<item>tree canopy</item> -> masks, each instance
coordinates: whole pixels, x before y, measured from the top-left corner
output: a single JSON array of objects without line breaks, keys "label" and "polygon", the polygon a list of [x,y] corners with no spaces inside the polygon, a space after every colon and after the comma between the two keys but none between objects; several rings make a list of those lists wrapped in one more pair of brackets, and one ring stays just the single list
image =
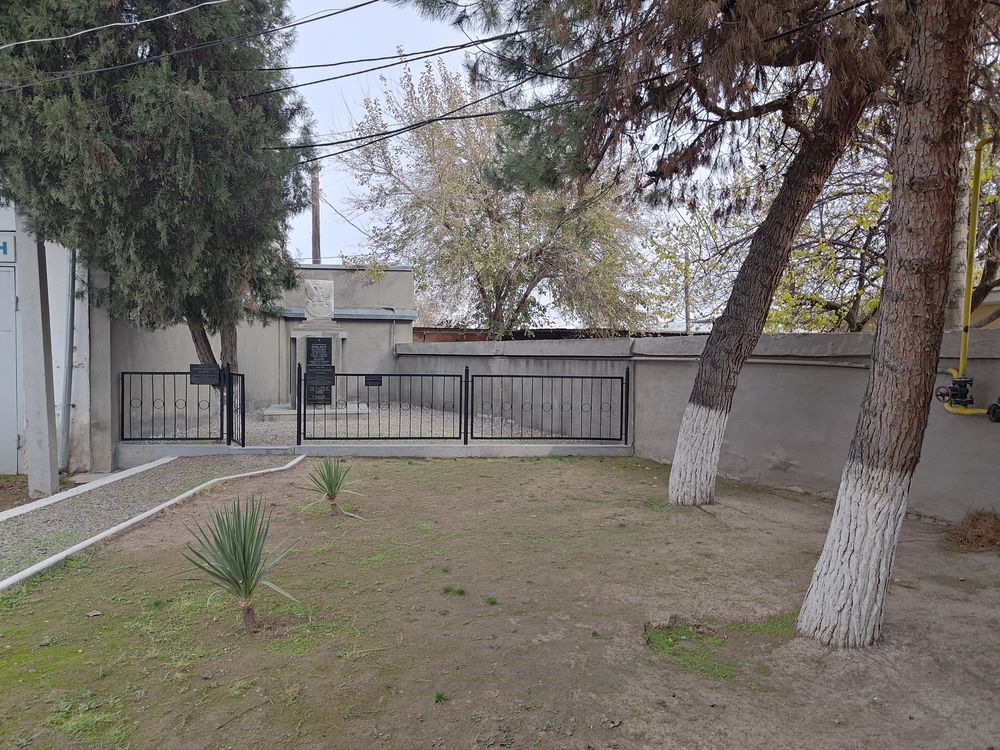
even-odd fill
[{"label": "tree canopy", "polygon": [[[642,256],[640,242],[646,230],[627,189],[615,184],[614,175],[599,174],[579,191],[507,186],[498,179],[498,124],[495,118],[477,116],[491,107],[486,103],[463,108],[464,119],[442,121],[342,155],[342,163],[362,188],[352,200],[355,210],[374,216],[368,244],[371,262],[401,261],[414,264],[421,298],[436,301],[437,323],[483,325],[491,337],[502,338],[514,330],[544,321],[553,311],[591,328],[636,328],[652,319],[656,302],[651,281],[652,265]],[[406,68],[396,91],[387,86],[382,98],[365,101],[366,115],[357,127],[360,135],[385,132],[388,121],[405,123],[421,121],[473,101],[476,97],[463,76],[443,66],[427,64],[418,76]]]},{"label": "tree canopy", "polygon": [[285,0],[237,0],[138,26],[133,21],[189,6],[180,0],[117,0],[113,2],[42,0],[0,14],[0,41],[45,37],[110,23],[133,23],[62,40],[24,44],[0,52],[0,102],[6,118],[0,134],[0,198],[14,202],[35,233],[78,250],[86,265],[109,273],[109,287],[93,290],[94,299],[116,317],[146,329],[187,322],[203,359],[212,355],[204,329],[232,331],[239,318],[266,318],[277,311],[282,291],[295,283],[294,264],[283,247],[288,218],[307,204],[299,153],[269,148],[297,138],[307,116],[302,100],[289,92],[261,93],[285,83],[282,73],[260,69],[280,66],[291,39],[289,33],[257,33],[286,22]]}]

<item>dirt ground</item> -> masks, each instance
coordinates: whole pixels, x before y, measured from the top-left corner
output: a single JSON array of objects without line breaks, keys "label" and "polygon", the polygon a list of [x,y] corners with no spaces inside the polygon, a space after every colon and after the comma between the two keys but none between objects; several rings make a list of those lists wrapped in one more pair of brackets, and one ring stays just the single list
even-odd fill
[{"label": "dirt ground", "polygon": [[[792,634],[791,627],[822,543],[832,506],[821,499],[723,484],[717,505],[705,510],[665,506],[667,467],[637,459],[352,460],[352,509],[367,520],[332,516],[304,489],[312,458],[289,472],[225,484],[0,599],[0,747],[267,748],[566,748],[986,748],[1000,743],[1000,555],[949,552],[940,525],[909,518],[899,548],[882,644],[864,651],[833,652]],[[266,590],[257,597],[265,631],[244,634],[233,601],[220,595],[209,601],[210,585],[187,580],[181,554],[191,526],[224,500],[262,493],[273,506],[272,545],[289,538],[297,549],[269,577],[301,601],[297,606]],[[646,628],[648,622],[673,624],[665,629]]]}]

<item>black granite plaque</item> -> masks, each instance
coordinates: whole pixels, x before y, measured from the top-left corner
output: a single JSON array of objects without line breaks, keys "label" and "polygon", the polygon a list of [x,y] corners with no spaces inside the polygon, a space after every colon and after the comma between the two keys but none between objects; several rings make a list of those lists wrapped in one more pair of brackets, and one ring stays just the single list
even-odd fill
[{"label": "black granite plaque", "polygon": [[309,385],[307,395],[307,404],[316,406],[323,405],[330,405],[332,400],[331,386],[335,383],[330,382],[326,374],[329,370],[332,374],[332,338],[326,337],[308,337],[306,341],[306,381]]}]

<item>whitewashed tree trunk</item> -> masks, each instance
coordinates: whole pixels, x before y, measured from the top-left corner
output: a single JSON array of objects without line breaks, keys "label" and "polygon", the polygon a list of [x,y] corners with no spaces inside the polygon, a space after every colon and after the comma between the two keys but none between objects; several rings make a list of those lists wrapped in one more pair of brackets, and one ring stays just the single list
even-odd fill
[{"label": "whitewashed tree trunk", "polygon": [[879,311],[869,380],[842,478],[831,526],[799,615],[798,631],[835,647],[860,647],[873,644],[879,637],[894,556],[911,478],[919,460],[939,356],[948,286],[964,113],[968,99],[973,25],[981,3],[949,0],[911,0],[914,19],[894,151],[893,190],[889,221],[886,277]]},{"label": "whitewashed tree trunk", "polygon": [[[841,647],[863,647],[875,642],[880,634],[884,604],[897,542],[905,512],[910,476],[902,472],[880,470],[860,463],[848,463],[845,467],[827,541],[818,562],[798,620],[799,631],[813,636],[824,643]],[[864,507],[856,502],[858,497],[866,498]]]},{"label": "whitewashed tree trunk", "polygon": [[672,503],[687,506],[713,503],[716,473],[728,418],[728,411],[714,410],[689,402],[683,416],[669,479],[668,494]]},{"label": "whitewashed tree trunk", "polygon": [[739,271],[725,309],[715,321],[699,363],[699,367],[679,434],[670,476],[668,494],[671,504],[699,505],[713,502],[720,450],[740,371],[760,339],[774,295],[788,261],[794,239],[846,145],[858,121],[881,83],[858,75],[850,79],[855,84],[840,95],[825,98],[809,138],[803,139],[785,174],[782,184],[765,218],[751,239],[747,257]]}]

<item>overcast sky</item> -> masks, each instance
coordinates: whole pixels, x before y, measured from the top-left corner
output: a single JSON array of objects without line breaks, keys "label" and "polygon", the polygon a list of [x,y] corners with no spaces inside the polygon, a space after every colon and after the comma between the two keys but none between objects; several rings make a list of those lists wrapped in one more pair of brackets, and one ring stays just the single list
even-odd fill
[{"label": "overcast sky", "polygon": [[[398,46],[410,52],[468,41],[462,33],[443,22],[427,20],[412,9],[380,2],[348,13],[301,26],[289,61],[289,65],[307,65],[394,54]],[[378,95],[382,89],[377,73],[369,73],[339,81],[318,84],[299,89],[313,111],[318,133],[351,130],[353,122],[362,116],[361,102],[368,95]],[[321,243],[324,262],[339,262],[341,255],[354,253],[362,248],[364,236],[327,206],[322,204],[321,221]],[[350,214],[345,199],[352,187],[349,178],[338,169],[334,159],[322,160],[321,189],[325,198],[358,225],[365,227],[365,217]],[[294,218],[289,239],[289,250],[294,257],[308,260],[311,256],[311,218],[308,211]],[[290,0],[290,10],[296,19],[352,4],[349,0]],[[347,72],[350,68],[292,71],[295,82],[301,83]],[[461,65],[462,53],[457,51],[444,58],[453,66]],[[393,81],[398,77],[400,68],[390,68],[383,73]],[[372,67],[372,62],[356,68]]]}]

